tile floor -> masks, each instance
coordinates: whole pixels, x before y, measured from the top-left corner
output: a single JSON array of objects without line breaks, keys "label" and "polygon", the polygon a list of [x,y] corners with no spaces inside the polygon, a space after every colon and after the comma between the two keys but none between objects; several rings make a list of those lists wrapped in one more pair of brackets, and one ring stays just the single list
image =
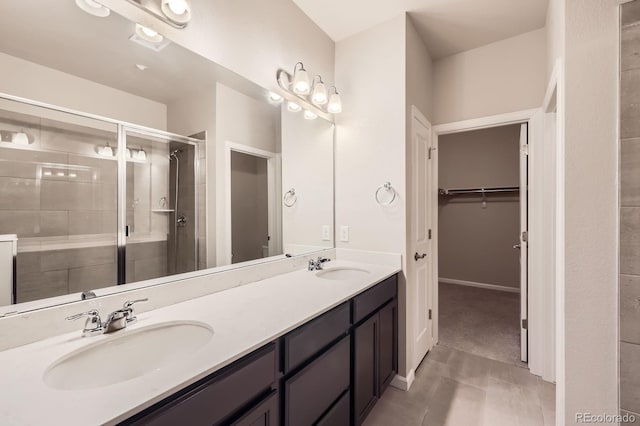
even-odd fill
[{"label": "tile floor", "polygon": [[364,426],[457,426],[476,425],[480,426],[555,425],[555,386],[531,374],[525,369],[515,365],[485,358],[441,345],[432,349],[416,372],[416,378],[410,390],[405,392],[389,386],[365,421]]}]

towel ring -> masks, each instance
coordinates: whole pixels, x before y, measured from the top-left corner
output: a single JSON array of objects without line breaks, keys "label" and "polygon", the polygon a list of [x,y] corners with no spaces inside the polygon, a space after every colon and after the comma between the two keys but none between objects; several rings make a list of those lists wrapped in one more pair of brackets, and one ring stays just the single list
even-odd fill
[{"label": "towel ring", "polygon": [[283,197],[283,202],[286,207],[291,207],[296,204],[297,200],[297,198],[294,187],[293,189],[292,187],[289,191],[287,191]]},{"label": "towel ring", "polygon": [[[395,199],[397,194],[395,190],[392,186],[390,182],[386,182],[376,190],[375,195],[376,202],[380,205],[385,206],[392,204]],[[380,194],[382,190],[385,190],[392,193],[392,196],[390,200],[386,202],[381,201],[380,198]]]}]

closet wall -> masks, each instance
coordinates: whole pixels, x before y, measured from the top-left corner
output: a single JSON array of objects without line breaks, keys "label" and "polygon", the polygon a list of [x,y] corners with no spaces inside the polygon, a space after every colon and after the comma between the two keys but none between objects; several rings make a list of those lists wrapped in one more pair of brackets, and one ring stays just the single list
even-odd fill
[{"label": "closet wall", "polygon": [[[520,222],[519,193],[487,194],[485,208],[480,195],[439,196],[439,279],[457,280],[515,288],[519,288],[520,273],[519,252],[512,247],[519,242]],[[439,136],[438,146],[439,154],[439,188],[475,188],[505,186],[519,187],[519,146],[520,124]]]}]

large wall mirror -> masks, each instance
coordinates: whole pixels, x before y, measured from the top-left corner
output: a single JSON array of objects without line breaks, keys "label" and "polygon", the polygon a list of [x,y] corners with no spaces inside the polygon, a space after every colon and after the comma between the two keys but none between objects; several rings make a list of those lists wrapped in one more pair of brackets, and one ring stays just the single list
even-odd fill
[{"label": "large wall mirror", "polygon": [[0,267],[0,315],[78,300],[81,292],[101,289],[124,291],[129,283],[151,280],[148,285],[175,280],[183,273],[220,268],[293,256],[333,247],[333,174],[334,124],[322,119],[308,120],[271,99],[267,90],[112,12],[108,17],[91,16],[70,0],[56,2],[55,7],[43,7],[43,0],[23,0],[1,7],[0,26],[0,264],[9,265],[15,254],[3,248],[16,238],[15,277],[10,267]]}]

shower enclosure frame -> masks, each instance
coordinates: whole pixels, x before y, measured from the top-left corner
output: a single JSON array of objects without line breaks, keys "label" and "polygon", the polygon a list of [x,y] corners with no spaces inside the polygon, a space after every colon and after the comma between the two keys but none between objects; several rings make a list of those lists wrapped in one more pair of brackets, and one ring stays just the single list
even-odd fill
[{"label": "shower enclosure frame", "polygon": [[142,136],[150,137],[167,142],[176,142],[188,144],[194,146],[194,181],[195,185],[194,196],[195,223],[194,227],[195,239],[194,271],[199,269],[199,230],[201,217],[198,213],[200,176],[200,157],[199,152],[200,144],[206,143],[206,139],[198,139],[127,122],[73,109],[0,92],[0,99],[51,110],[115,125],[117,129],[117,223],[116,244],[117,256],[117,280],[116,285],[126,284],[126,251],[128,232],[128,227],[126,219],[126,169],[127,131]]}]

